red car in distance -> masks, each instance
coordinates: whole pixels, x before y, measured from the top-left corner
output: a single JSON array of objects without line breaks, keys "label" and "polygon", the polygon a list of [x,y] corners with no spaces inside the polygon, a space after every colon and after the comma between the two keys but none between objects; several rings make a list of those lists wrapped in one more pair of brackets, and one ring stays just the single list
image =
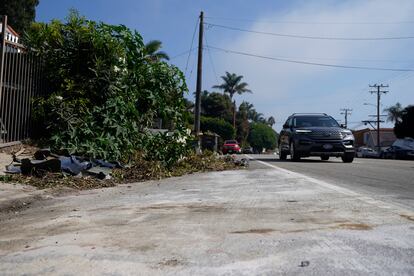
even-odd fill
[{"label": "red car in distance", "polygon": [[226,140],[223,145],[222,150],[223,154],[234,153],[241,153],[241,149],[237,141],[235,140]]}]

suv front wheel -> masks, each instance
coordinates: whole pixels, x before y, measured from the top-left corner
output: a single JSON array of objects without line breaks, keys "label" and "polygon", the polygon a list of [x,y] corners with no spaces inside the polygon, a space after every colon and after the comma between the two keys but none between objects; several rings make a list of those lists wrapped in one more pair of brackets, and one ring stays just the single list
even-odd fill
[{"label": "suv front wheel", "polygon": [[279,141],[279,159],[282,160],[286,160],[287,158],[287,154],[286,152],[282,150],[282,147]]},{"label": "suv front wheel", "polygon": [[343,157],[342,155],[342,159],[344,163],[352,163],[355,155],[354,153],[345,153]]},{"label": "suv front wheel", "polygon": [[298,161],[300,160],[300,156],[298,154],[296,150],[293,142],[291,142],[290,145],[290,157],[292,161]]}]

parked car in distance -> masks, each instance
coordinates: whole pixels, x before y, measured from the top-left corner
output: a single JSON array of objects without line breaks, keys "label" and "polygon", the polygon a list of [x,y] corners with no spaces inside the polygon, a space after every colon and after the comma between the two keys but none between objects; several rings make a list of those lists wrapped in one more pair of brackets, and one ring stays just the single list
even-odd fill
[{"label": "parked car in distance", "polygon": [[280,134],[278,143],[279,147],[279,156],[281,160],[285,160],[289,154],[292,161],[298,161],[301,157],[318,156],[323,160],[328,160],[331,156],[336,157],[341,157],[344,163],[348,163],[352,162],[355,156],[354,137],[351,131],[340,126],[336,120],[330,116],[324,113],[293,113],[286,121]]},{"label": "parked car in distance", "polygon": [[410,160],[414,160],[414,150],[403,148],[396,146],[392,146],[386,149],[387,150],[382,151],[380,157],[386,159],[397,159]]},{"label": "parked car in distance", "polygon": [[223,154],[234,153],[241,153],[241,149],[237,141],[235,140],[226,140],[223,145],[222,150]]},{"label": "parked car in distance", "polygon": [[253,154],[254,152],[252,147],[244,147],[243,149],[242,147],[242,152],[246,154]]},{"label": "parked car in distance", "polygon": [[356,151],[356,157],[361,158],[378,158],[379,156],[378,152],[370,148],[364,147],[359,147]]}]

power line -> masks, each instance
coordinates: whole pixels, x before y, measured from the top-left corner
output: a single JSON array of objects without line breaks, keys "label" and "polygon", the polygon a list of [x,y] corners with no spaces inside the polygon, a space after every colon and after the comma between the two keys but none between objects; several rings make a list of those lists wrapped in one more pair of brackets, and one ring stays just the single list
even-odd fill
[{"label": "power line", "polygon": [[184,75],[186,75],[188,67],[190,57],[193,47],[195,36],[197,30],[199,19],[200,18],[197,18],[194,30],[192,37],[192,41],[191,43],[189,55],[188,55],[185,68],[185,72]]},{"label": "power line", "polygon": [[[378,83],[385,82],[394,82],[398,80],[400,82],[412,77],[413,76],[412,73],[414,72],[395,72],[390,75],[377,80],[376,82]],[[359,93],[353,99],[353,100],[348,102],[353,103],[359,102],[357,103],[361,103],[360,96],[364,94],[361,94],[366,91],[366,84],[362,87],[361,85],[361,88],[355,91]]]},{"label": "power line", "polygon": [[410,74],[409,74],[407,75],[406,75],[400,78],[399,81],[399,82],[403,82],[413,77],[414,75]]},{"label": "power line", "polygon": [[207,37],[208,36],[204,35],[204,39],[206,44],[206,48],[209,56],[209,58],[212,68],[213,73],[216,80],[217,84],[219,83],[218,75],[217,74],[213,60],[209,46],[207,39]]},{"label": "power line", "polygon": [[373,67],[357,66],[344,65],[309,62],[300,60],[295,60],[282,58],[259,55],[245,52],[230,50],[212,46],[210,44],[209,48],[217,50],[224,52],[253,57],[264,59],[272,60],[282,62],[309,65],[327,67],[339,68],[350,69],[371,70],[384,71],[392,71],[409,72],[414,71],[414,69],[394,68]]},{"label": "power line", "polygon": [[350,58],[340,58],[320,57],[314,57],[294,56],[278,56],[278,58],[294,59],[298,59],[317,60],[322,60],[341,61],[348,61],[367,62],[382,62],[401,63],[413,63],[414,61],[414,60],[406,60],[408,59],[401,60],[381,59],[370,59]]},{"label": "power line", "polygon": [[217,17],[204,17],[207,19],[219,20],[230,21],[237,21],[241,22],[243,21],[248,22],[252,22],[278,24],[284,24],[313,25],[385,25],[406,24],[414,24],[414,21],[385,21],[367,22],[369,21],[363,22],[344,22],[322,21],[275,21],[261,20],[253,19],[239,18]]},{"label": "power line", "polygon": [[241,28],[222,25],[210,23],[204,23],[211,27],[216,27],[236,31],[252,33],[272,36],[283,37],[302,39],[324,40],[357,41],[366,41],[389,40],[397,40],[410,39],[414,39],[414,36],[408,36],[386,37],[373,37],[369,38],[365,37],[366,38],[360,37],[358,38],[354,37],[334,37],[312,36],[299,35],[291,34],[287,34],[268,32],[253,30],[243,29]]},{"label": "power line", "polygon": [[192,48],[194,49],[190,49],[186,51],[176,55],[170,58],[170,60],[172,60],[179,57],[186,55],[187,53],[191,54],[191,52],[195,52],[193,51],[197,50],[197,48]]}]

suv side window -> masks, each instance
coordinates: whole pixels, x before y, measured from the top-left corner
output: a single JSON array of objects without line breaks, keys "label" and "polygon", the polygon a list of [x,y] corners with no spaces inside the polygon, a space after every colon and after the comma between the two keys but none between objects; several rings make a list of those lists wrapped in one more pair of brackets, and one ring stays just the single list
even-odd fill
[{"label": "suv side window", "polygon": [[289,123],[290,119],[288,118],[286,122],[285,121],[284,126],[289,126]]},{"label": "suv side window", "polygon": [[289,127],[292,127],[290,128],[294,127],[294,121],[295,121],[293,117],[292,116],[289,120],[289,124],[288,122]]}]

